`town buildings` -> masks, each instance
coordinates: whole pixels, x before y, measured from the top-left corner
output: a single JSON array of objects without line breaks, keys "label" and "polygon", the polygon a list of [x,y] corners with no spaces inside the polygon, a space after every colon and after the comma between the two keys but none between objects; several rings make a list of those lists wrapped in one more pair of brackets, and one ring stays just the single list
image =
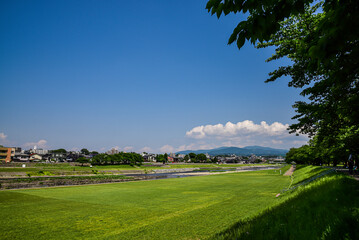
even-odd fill
[{"label": "town buildings", "polygon": [[[16,147],[9,148],[7,147],[0,147],[0,162],[27,162],[29,161],[36,162],[40,161],[45,162],[76,162],[77,158],[84,157],[91,160],[98,152],[88,152],[85,154],[79,151],[66,151],[65,149],[49,150],[42,149],[35,146],[33,149],[26,150]],[[188,162],[189,163],[207,163],[230,164],[232,163],[245,164],[266,162],[269,163],[282,163],[286,160],[281,157],[263,157],[254,155],[248,156],[227,155],[217,156],[212,156],[207,153],[205,155],[207,160],[190,159],[184,154],[169,153],[166,161],[172,163]],[[141,155],[143,158],[144,162],[156,162],[157,154],[143,152]],[[113,155],[119,153],[118,149],[113,148],[105,153],[108,155]]]},{"label": "town buildings", "polygon": [[7,162],[10,162],[15,155],[15,148],[0,147],[0,160]]}]

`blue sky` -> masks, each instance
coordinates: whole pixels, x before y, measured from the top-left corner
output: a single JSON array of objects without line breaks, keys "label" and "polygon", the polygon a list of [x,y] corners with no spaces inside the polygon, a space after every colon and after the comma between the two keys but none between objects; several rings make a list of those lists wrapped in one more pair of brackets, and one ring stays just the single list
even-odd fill
[{"label": "blue sky", "polygon": [[248,43],[239,51],[235,45],[228,46],[227,41],[232,30],[244,15],[229,15],[218,20],[204,9],[207,1],[8,1],[0,2],[0,77],[2,112],[0,119],[0,145],[28,147],[35,145],[49,149],[64,148],[71,150],[85,147],[91,150],[105,151],[113,147],[127,151],[169,152],[186,149],[209,148],[223,146],[238,146],[257,145],[281,148],[288,148],[303,145],[308,138],[289,135],[284,127],[291,123],[294,112],[291,106],[299,98],[299,90],[287,87],[288,78],[272,83],[264,84],[268,73],[280,65],[289,64],[288,59],[266,64],[264,60],[273,54],[273,49],[256,49]]}]

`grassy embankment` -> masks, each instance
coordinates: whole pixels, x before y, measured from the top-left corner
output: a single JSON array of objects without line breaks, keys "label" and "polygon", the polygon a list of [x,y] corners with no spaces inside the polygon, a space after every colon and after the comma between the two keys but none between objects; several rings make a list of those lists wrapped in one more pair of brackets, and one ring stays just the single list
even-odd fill
[{"label": "grassy embankment", "polygon": [[115,184],[76,186],[71,187],[0,191],[0,239],[72,239],[77,238],[88,239],[95,238],[118,239],[205,239],[228,228],[240,219],[253,217],[267,207],[279,204],[282,200],[274,197],[278,192],[290,183],[289,177],[280,175],[278,170],[269,170],[265,171],[238,173],[138,182],[131,182]]},{"label": "grassy embankment", "polygon": [[[257,217],[244,219],[239,221],[228,229],[219,234],[215,235],[212,239],[331,239],[335,240],[342,239],[359,239],[359,185],[357,181],[347,175],[341,174],[330,174],[305,186],[302,186],[292,192],[286,192],[279,198],[289,198],[284,203],[265,211]],[[295,171],[293,185],[299,184],[310,176],[323,171],[323,169],[309,166],[305,167],[301,166]]]}]

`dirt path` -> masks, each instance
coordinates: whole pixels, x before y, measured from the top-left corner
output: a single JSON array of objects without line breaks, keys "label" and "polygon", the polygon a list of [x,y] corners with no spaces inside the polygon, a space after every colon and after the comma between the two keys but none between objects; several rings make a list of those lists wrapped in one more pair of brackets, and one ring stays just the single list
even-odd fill
[{"label": "dirt path", "polygon": [[293,173],[296,167],[293,165],[292,165],[288,171],[283,175],[286,176],[291,176]]}]

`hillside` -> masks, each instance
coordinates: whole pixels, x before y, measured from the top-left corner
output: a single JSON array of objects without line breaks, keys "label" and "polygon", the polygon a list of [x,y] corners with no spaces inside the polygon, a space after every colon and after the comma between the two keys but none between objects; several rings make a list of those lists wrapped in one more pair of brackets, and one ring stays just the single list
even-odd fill
[{"label": "hillside", "polygon": [[188,150],[176,152],[179,154],[187,154],[192,152],[197,154],[202,153],[208,153],[208,154],[213,156],[220,155],[230,155],[234,154],[237,155],[248,156],[253,154],[258,155],[282,156],[284,156],[288,151],[289,150],[282,149],[278,149],[266,147],[256,146],[248,146],[243,148],[235,147],[222,147],[213,149],[201,150]]}]

